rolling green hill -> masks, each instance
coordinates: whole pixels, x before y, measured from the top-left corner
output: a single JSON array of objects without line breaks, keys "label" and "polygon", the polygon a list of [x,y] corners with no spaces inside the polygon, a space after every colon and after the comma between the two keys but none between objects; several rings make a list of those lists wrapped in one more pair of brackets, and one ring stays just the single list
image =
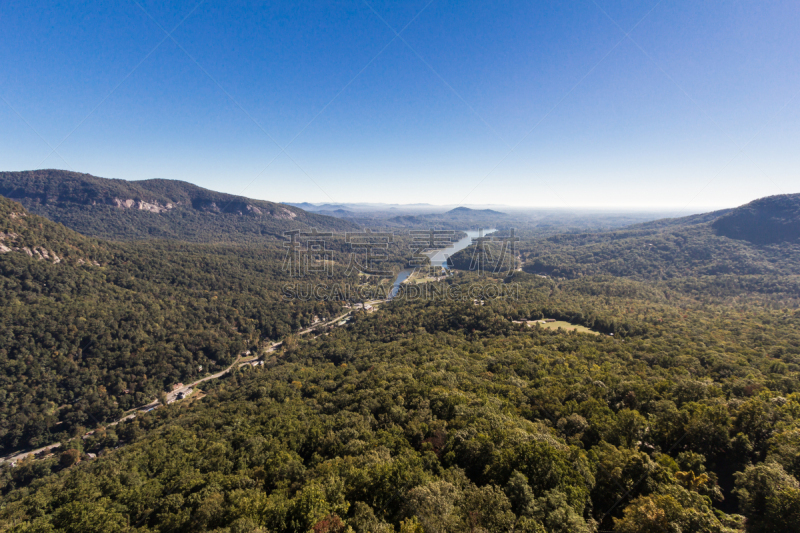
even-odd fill
[{"label": "rolling green hill", "polygon": [[321,231],[351,231],[359,229],[350,222],[332,217],[308,212],[296,207],[221,193],[176,180],[157,180],[129,181],[103,178],[60,170],[39,170],[23,172],[0,172],[0,194],[21,203],[31,212],[61,223],[83,234],[102,238],[127,240],[160,238],[199,242],[261,242],[281,237],[286,230],[316,228]]}]

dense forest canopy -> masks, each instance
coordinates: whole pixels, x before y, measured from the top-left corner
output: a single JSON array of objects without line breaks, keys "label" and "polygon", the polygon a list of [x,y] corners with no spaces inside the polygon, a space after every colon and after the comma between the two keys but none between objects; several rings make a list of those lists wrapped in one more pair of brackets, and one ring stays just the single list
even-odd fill
[{"label": "dense forest canopy", "polygon": [[[799,314],[781,309],[790,301],[778,298],[738,301],[722,298],[713,306],[673,291],[669,298],[645,284],[607,278],[568,282],[555,288],[551,282],[530,280],[518,301],[490,300],[482,307],[469,302],[401,301],[316,340],[302,341],[269,358],[265,368],[241,372],[214,386],[207,397],[191,406],[172,405],[73,444],[83,453],[100,453],[103,457],[67,469],[54,458],[7,472],[5,519],[43,528],[98,527],[99,520],[143,530],[307,531],[328,523],[361,531],[461,531],[479,527],[489,531],[656,531],[661,520],[679,524],[682,531],[734,531],[744,524],[737,512],[746,513],[753,531],[779,531],[785,510],[797,513],[797,474],[800,349]],[[618,331],[615,337],[564,333],[516,324],[511,320],[551,314],[561,308],[564,318]],[[44,475],[40,482],[25,485],[31,475]]]},{"label": "dense forest canopy", "polygon": [[[125,410],[143,404],[171,386],[228,366],[242,351],[285,336],[311,324],[314,316],[331,317],[342,307],[340,302],[285,300],[282,287],[290,278],[284,267],[285,250],[278,246],[272,248],[190,244],[177,242],[115,243],[87,238],[43,218],[27,213],[20,205],[0,197],[0,243],[7,251],[0,255],[0,337],[0,381],[0,450],[7,452],[24,447],[41,445],[118,416]],[[330,274],[343,279],[342,268]]]},{"label": "dense forest canopy", "polygon": [[[303,337],[292,335],[316,316],[335,316],[344,302],[289,298],[279,289],[286,278],[283,246],[189,244],[177,241],[109,242],[82,236],[0,199],[4,253],[0,255],[2,343],[2,443],[4,451],[61,440],[52,457],[32,457],[0,470],[0,531],[421,532],[494,531],[555,532],[796,532],[800,513],[800,280],[797,245],[753,242],[720,234],[714,224],[735,211],[639,225],[623,230],[542,237],[521,230],[512,266],[492,272],[458,271],[385,304],[373,313],[355,312],[347,324]],[[259,353],[264,366],[245,366],[203,385],[203,393],[111,426],[107,422],[173,384],[225,367],[245,348]],[[331,279],[363,284],[379,283],[336,264]],[[533,321],[558,320],[590,329],[590,334],[545,328]],[[286,342],[274,353],[259,349],[279,337]],[[402,252],[391,256],[392,269],[404,266]]]}]

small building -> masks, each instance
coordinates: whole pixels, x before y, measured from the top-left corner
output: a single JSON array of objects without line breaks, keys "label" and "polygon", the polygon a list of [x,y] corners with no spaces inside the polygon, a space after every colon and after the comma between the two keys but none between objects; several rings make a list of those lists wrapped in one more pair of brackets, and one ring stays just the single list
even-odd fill
[{"label": "small building", "polygon": [[184,387],[183,383],[177,383],[172,386],[172,390],[174,391]]}]

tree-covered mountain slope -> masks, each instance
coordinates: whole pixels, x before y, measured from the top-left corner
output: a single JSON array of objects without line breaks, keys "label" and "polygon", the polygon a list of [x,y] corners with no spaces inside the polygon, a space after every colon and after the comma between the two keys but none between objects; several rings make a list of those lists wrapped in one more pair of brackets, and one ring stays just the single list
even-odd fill
[{"label": "tree-covered mountain slope", "polygon": [[122,411],[145,403],[176,383],[199,377],[228,366],[241,351],[259,346],[268,339],[277,339],[310,324],[314,316],[333,316],[341,304],[284,299],[281,287],[289,278],[283,268],[284,250],[278,246],[209,245],[159,241],[120,243],[91,239],[25,210],[21,205],[0,197],[0,425],[0,453],[47,444],[119,416]]},{"label": "tree-covered mountain slope", "polygon": [[25,254],[30,257],[57,263],[64,261],[74,264],[82,264],[88,261],[94,263],[103,252],[102,247],[98,241],[83,236],[45,218],[30,214],[21,204],[0,196],[0,254]]},{"label": "tree-covered mountain slope", "polygon": [[676,218],[664,218],[637,224],[630,225],[627,229],[636,229],[647,230],[675,228],[693,226],[710,222],[713,222],[719,218],[729,213],[732,209],[725,209],[706,213],[697,214]]},{"label": "tree-covered mountain slope", "polygon": [[[316,337],[288,337],[278,352],[262,353],[264,367],[246,367],[203,386],[205,392],[113,426],[106,423],[174,384],[224,367],[241,351],[309,324],[313,316],[333,316],[339,304],[284,297],[283,249],[280,245],[228,246],[159,241],[110,242],[84,237],[6,200],[0,203],[5,251],[0,257],[0,441],[4,450],[62,441],[55,454],[0,467],[0,532],[252,532],[283,531],[320,533],[510,531],[543,533],[764,532],[794,533],[800,518],[800,288],[792,246],[759,245],[715,234],[710,218],[609,232],[522,240],[519,244],[528,269],[537,258],[562,275],[548,277],[517,271],[481,276],[460,271],[438,283],[423,283],[372,313],[356,313],[350,322]],[[586,334],[533,323],[546,317],[592,330]]]},{"label": "tree-covered mountain slope", "polygon": [[712,226],[717,233],[733,239],[741,239],[757,244],[800,243],[800,194],[792,194],[762,198],[737,208],[713,221]]},{"label": "tree-covered mountain slope", "polygon": [[[4,470],[0,526],[10,531],[288,532],[460,532],[467,531],[561,533],[684,531],[698,533],[791,532],[800,517],[799,363],[798,312],[786,311],[784,296],[706,300],[667,290],[662,284],[607,278],[555,282],[529,276],[514,301],[485,297],[485,306],[468,301],[396,301],[378,313],[357,317],[350,326],[290,345],[261,368],[247,368],[211,385],[204,399],[175,404],[66,444],[60,455]],[[615,337],[553,331],[512,322],[559,310],[577,320],[626,324]],[[459,275],[451,280],[469,294],[472,281]]]},{"label": "tree-covered mountain slope", "polygon": [[32,212],[61,223],[83,234],[110,239],[141,239],[164,238],[200,242],[259,242],[281,236],[287,230],[316,228],[321,231],[351,231],[359,229],[348,221],[305,211],[296,207],[211,191],[186,182],[160,179],[137,181],[99,178],[91,175],[59,170],[39,170],[23,172],[0,172],[0,195],[16,200]]},{"label": "tree-covered mountain slope", "polygon": [[762,198],[737,209],[675,219],[666,219],[606,232],[556,235],[545,239],[529,239],[519,245],[525,270],[565,277],[604,274],[649,279],[683,278],[723,274],[740,275],[800,275],[800,195]]}]

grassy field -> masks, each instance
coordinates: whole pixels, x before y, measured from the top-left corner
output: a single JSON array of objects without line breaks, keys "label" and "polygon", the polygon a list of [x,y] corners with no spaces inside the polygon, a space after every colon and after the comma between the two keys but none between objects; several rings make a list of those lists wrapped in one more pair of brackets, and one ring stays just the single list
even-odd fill
[{"label": "grassy field", "polygon": [[403,283],[416,284],[430,282],[434,282],[443,279],[442,277],[431,276],[425,273],[414,272],[410,277],[406,279]]},{"label": "grassy field", "polygon": [[532,327],[538,324],[539,326],[547,329],[556,330],[560,328],[566,331],[576,331],[580,333],[586,333],[595,335],[599,335],[600,333],[580,325],[574,325],[565,321],[545,322],[542,320],[536,320],[534,321],[527,321],[528,326]]}]

